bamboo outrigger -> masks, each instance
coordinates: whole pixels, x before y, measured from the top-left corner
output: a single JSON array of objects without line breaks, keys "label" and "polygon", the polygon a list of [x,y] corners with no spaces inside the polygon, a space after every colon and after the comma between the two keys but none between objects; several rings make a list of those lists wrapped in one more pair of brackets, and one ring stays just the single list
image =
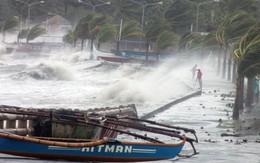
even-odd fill
[{"label": "bamboo outrigger", "polygon": [[[92,126],[95,130],[98,137],[93,139],[80,138],[76,138],[75,135],[68,137],[62,137],[59,135],[49,136],[51,133],[40,135],[21,135],[12,133],[6,130],[0,130],[0,153],[22,156],[33,157],[44,159],[61,159],[77,161],[109,161],[124,162],[161,160],[174,158],[176,156],[191,156],[198,153],[194,147],[193,142],[198,142],[198,140],[194,130],[180,127],[167,125],[148,120],[144,120],[138,119],[136,115],[100,114],[102,112],[89,112],[61,110],[53,110],[49,111],[45,110],[39,110],[36,112],[26,111],[19,108],[13,109],[6,109],[6,106],[0,106],[0,112],[4,115],[15,117],[28,117],[34,119],[45,119],[51,127],[58,125],[69,126],[83,130]],[[164,142],[156,138],[149,136],[149,133],[157,134],[181,139],[175,143],[170,143]],[[146,142],[133,141],[133,142],[116,139],[117,134],[124,134],[135,137],[135,139],[141,139]],[[186,142],[190,143],[193,150],[192,154],[186,155],[181,154],[181,150]],[[182,131],[193,134],[195,139],[186,136],[182,134]],[[148,134],[143,135],[132,132],[137,130],[148,132]],[[23,149],[19,147],[23,145]]]}]

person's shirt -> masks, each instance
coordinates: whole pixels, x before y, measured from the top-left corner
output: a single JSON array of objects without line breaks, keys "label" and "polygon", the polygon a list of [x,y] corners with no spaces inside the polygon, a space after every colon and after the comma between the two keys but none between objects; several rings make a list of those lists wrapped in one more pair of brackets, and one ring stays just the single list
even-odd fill
[{"label": "person's shirt", "polygon": [[197,75],[197,79],[201,79],[202,75],[202,72],[200,71],[198,71]]}]

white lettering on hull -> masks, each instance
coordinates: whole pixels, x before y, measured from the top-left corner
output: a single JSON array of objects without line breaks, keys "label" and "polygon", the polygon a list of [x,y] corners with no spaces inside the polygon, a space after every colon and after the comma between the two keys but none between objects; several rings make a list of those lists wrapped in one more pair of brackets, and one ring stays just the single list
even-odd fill
[{"label": "white lettering on hull", "polygon": [[133,146],[129,146],[115,145],[100,145],[96,147],[86,147],[81,149],[82,152],[87,152],[91,153],[92,152],[96,152],[101,153],[99,152],[112,153],[132,153],[133,148],[131,147]]}]

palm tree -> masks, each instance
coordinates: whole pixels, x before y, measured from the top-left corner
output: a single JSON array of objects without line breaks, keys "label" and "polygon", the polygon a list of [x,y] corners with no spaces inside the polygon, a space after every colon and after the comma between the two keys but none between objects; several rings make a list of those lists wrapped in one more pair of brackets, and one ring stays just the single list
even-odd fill
[{"label": "palm tree", "polygon": [[94,17],[95,13],[92,13],[88,15],[80,19],[80,20],[77,24],[75,28],[73,33],[75,33],[77,38],[81,39],[81,50],[83,50],[84,44],[84,42],[85,40],[90,38],[89,25],[89,23],[93,17]]},{"label": "palm tree", "polygon": [[98,49],[100,49],[100,43],[102,43],[106,42],[110,40],[114,40],[115,42],[116,38],[116,29],[114,25],[108,24],[104,24],[106,25],[102,26],[98,33],[96,38],[97,40],[98,45]]},{"label": "palm tree", "polygon": [[181,36],[180,41],[179,40],[178,45],[179,51],[183,51],[188,53],[189,55],[192,51],[193,53],[200,50],[201,50],[203,45],[203,41],[204,37],[199,33],[195,32],[189,32],[185,33],[185,34]]},{"label": "palm tree", "polygon": [[73,30],[69,30],[66,35],[63,36],[63,42],[66,43],[71,44],[75,47],[76,47],[76,43],[78,38],[77,37],[77,33],[76,32],[78,31]]},{"label": "palm tree", "polygon": [[108,20],[107,17],[97,14],[99,15],[96,15],[90,20],[88,28],[89,30],[89,34],[91,42],[90,47],[91,45],[90,52],[90,59],[93,59],[93,53],[94,41],[99,32],[103,25],[104,26]]},{"label": "palm tree", "polygon": [[238,77],[237,75],[236,92],[235,105],[233,111],[233,118],[235,119],[239,119],[239,110],[241,110],[243,106],[243,85],[244,77],[251,78],[252,78],[258,74],[260,74],[260,23],[258,22],[248,30],[246,34],[244,35],[239,43],[238,47],[233,53],[234,58],[238,61],[238,67],[237,71]]},{"label": "palm tree", "polygon": [[[161,50],[166,49],[166,48],[172,46],[170,47],[174,47],[177,48],[178,42],[180,37],[174,33],[169,31],[164,31],[162,32],[161,32],[157,38],[157,44],[158,52],[159,54]],[[157,59],[156,59],[158,62],[158,56],[157,54]]]},{"label": "palm tree", "polygon": [[[167,21],[160,19],[159,19],[155,21],[149,25],[146,32],[145,31],[146,45],[146,60],[148,60],[149,43],[150,42],[154,42],[158,41],[158,37],[162,32],[171,31],[171,27],[169,23]],[[171,44],[170,42],[169,44]]]},{"label": "palm tree", "polygon": [[113,18],[117,21],[119,21],[119,19],[127,20],[137,20],[133,18],[140,18],[139,10],[138,5],[134,3],[129,0],[128,1],[124,0],[114,0],[110,5],[109,9],[112,9],[110,10],[112,14],[111,14]]},{"label": "palm tree", "polygon": [[17,38],[17,41],[19,44],[20,40],[21,39],[25,39],[27,37],[29,30],[30,29],[21,29],[23,30],[19,31]]},{"label": "palm tree", "polygon": [[122,26],[121,31],[119,28],[117,35],[117,40],[118,38],[117,45],[117,51],[119,51],[119,41],[122,39],[127,39],[132,37],[136,37],[141,35],[140,31],[139,24],[136,20],[130,20],[122,23]]},{"label": "palm tree", "polygon": [[[243,34],[255,23],[255,18],[251,15],[244,11],[238,10],[235,11],[226,15],[223,22],[219,27],[217,31],[217,39],[218,39],[220,43],[222,43],[224,50],[224,54],[223,67],[222,78],[225,78],[226,74],[226,65],[227,51],[231,44],[235,42],[240,39]],[[231,69],[231,65],[232,61],[231,62],[232,57],[230,56],[228,60],[228,80],[232,79],[231,78],[231,72],[230,74]]]},{"label": "palm tree", "polygon": [[1,41],[5,42],[5,38],[6,32],[7,32],[17,27],[18,27],[19,23],[19,18],[15,16],[13,17],[12,17],[6,20],[0,27],[1,27],[0,29],[3,34],[3,40]]},{"label": "palm tree", "polygon": [[[219,44],[217,40],[216,39],[216,31],[211,31],[211,32],[207,34],[204,38],[203,43],[203,47],[205,50],[212,51],[214,55],[219,48]],[[218,53],[217,58],[217,74],[219,74],[221,65],[221,57],[220,53]]]},{"label": "palm tree", "polygon": [[29,30],[26,38],[26,42],[29,43],[29,41],[33,40],[41,35],[45,34],[46,33],[46,29],[41,27],[39,26],[41,25],[36,25],[34,26],[30,29]]}]

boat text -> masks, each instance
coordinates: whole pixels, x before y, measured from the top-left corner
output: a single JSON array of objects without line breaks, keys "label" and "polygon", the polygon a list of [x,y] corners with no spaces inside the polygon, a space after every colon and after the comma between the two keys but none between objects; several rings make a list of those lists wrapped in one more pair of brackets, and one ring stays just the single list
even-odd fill
[{"label": "boat text", "polygon": [[132,151],[132,146],[128,146],[116,145],[101,145],[99,146],[94,147],[90,147],[82,148],[81,151],[84,152],[102,152],[109,153],[107,152],[112,153],[131,153]]}]

